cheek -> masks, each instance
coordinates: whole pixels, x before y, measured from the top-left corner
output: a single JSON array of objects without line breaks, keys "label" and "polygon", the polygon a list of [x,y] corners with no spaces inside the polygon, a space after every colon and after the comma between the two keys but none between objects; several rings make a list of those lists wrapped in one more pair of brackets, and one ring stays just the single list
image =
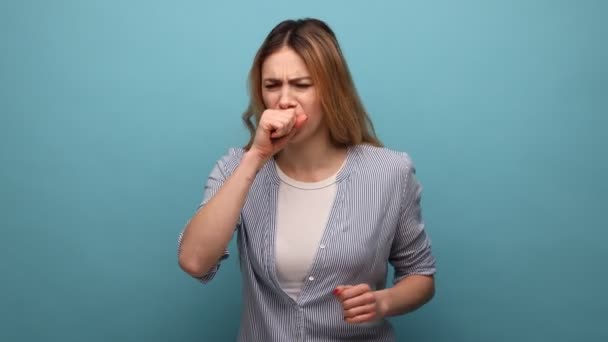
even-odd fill
[{"label": "cheek", "polygon": [[320,116],[321,108],[320,102],[317,99],[313,94],[309,94],[311,95],[306,95],[300,98],[300,103],[304,109],[307,113],[308,114],[312,116]]},{"label": "cheek", "polygon": [[262,97],[265,107],[268,108],[274,108],[276,103],[277,103],[278,98],[275,94],[271,93],[263,93],[265,92],[262,93]]},{"label": "cheek", "polygon": [[314,121],[321,121],[322,113],[321,106],[319,103],[313,102],[305,102],[301,104],[304,111],[308,116],[308,119]]}]

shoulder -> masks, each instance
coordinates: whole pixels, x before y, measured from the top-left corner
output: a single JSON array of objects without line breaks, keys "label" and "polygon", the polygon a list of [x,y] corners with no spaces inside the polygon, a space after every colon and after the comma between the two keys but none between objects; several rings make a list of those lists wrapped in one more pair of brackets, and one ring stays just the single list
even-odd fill
[{"label": "shoulder", "polygon": [[357,179],[361,184],[373,186],[374,191],[384,194],[384,196],[390,196],[390,194],[400,194],[402,205],[412,199],[416,199],[421,190],[421,186],[416,177],[416,170],[411,157],[407,152],[399,151],[383,147],[376,147],[368,145],[358,145],[354,151],[357,156],[358,164]]},{"label": "shoulder", "polygon": [[217,166],[222,172],[226,176],[231,175],[239,164],[245,152],[246,151],[242,148],[233,147],[228,149],[228,150],[217,162]]},{"label": "shoulder", "polygon": [[361,167],[368,170],[374,170],[380,172],[392,171],[401,174],[415,172],[413,160],[407,152],[399,151],[384,147],[377,147],[366,144],[361,144],[352,147]]}]

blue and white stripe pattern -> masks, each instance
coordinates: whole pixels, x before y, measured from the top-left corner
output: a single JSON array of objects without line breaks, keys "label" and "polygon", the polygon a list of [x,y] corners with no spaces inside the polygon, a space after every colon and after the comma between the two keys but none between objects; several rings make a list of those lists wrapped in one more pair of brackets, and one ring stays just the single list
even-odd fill
[{"label": "blue and white stripe pattern", "polygon": [[[432,255],[430,239],[425,232],[420,209],[421,187],[415,177],[412,161],[407,154],[367,145],[349,146],[345,165],[337,176],[337,191],[328,222],[299,298],[296,302],[281,289],[276,273],[274,251],[277,198],[280,181],[272,159],[260,170],[251,188],[236,228],[242,278],[244,303],[238,341],[309,341],[313,342],[346,341],[395,341],[395,336],[390,323],[384,319],[362,324],[350,324],[343,321],[342,306],[331,292],[338,285],[353,285],[367,282],[374,290],[385,289],[388,262],[395,268],[395,283],[409,275],[415,274],[430,275],[435,273],[435,260]],[[244,153],[243,149],[231,149],[228,154],[218,161],[207,181],[201,207],[214,195],[237,166]],[[200,279],[203,283],[212,280],[219,268],[220,260],[212,270]],[[227,250],[222,260],[228,256]]]}]

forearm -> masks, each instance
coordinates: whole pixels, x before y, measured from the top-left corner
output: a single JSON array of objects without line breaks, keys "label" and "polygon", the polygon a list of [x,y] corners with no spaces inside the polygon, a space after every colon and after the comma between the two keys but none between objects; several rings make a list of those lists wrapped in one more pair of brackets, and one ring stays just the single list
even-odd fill
[{"label": "forearm", "polygon": [[179,264],[186,272],[194,276],[201,276],[208,272],[218,261],[230,241],[243,206],[256,174],[263,162],[251,154],[246,153],[237,168],[208,203],[196,213],[184,230],[179,257]]},{"label": "forearm", "polygon": [[401,280],[391,288],[376,291],[376,295],[378,300],[380,314],[383,316],[392,316],[404,314],[415,310],[429,301],[434,296],[434,279],[432,276],[418,275],[411,275]]}]

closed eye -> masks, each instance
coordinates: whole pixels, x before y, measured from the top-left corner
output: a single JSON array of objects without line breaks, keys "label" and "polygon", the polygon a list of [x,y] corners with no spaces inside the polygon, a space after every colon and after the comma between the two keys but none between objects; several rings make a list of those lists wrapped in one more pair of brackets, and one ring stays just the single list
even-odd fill
[{"label": "closed eye", "polygon": [[[305,77],[300,77],[288,80],[288,84],[299,89],[303,90],[308,88],[314,85],[311,83],[312,79],[307,76]],[[275,78],[266,78],[263,80],[264,88],[268,90],[275,90],[283,85],[283,80]]]},{"label": "closed eye", "polygon": [[271,90],[269,89],[274,89],[278,87],[280,85],[276,84],[267,84],[266,83],[265,88]]}]

